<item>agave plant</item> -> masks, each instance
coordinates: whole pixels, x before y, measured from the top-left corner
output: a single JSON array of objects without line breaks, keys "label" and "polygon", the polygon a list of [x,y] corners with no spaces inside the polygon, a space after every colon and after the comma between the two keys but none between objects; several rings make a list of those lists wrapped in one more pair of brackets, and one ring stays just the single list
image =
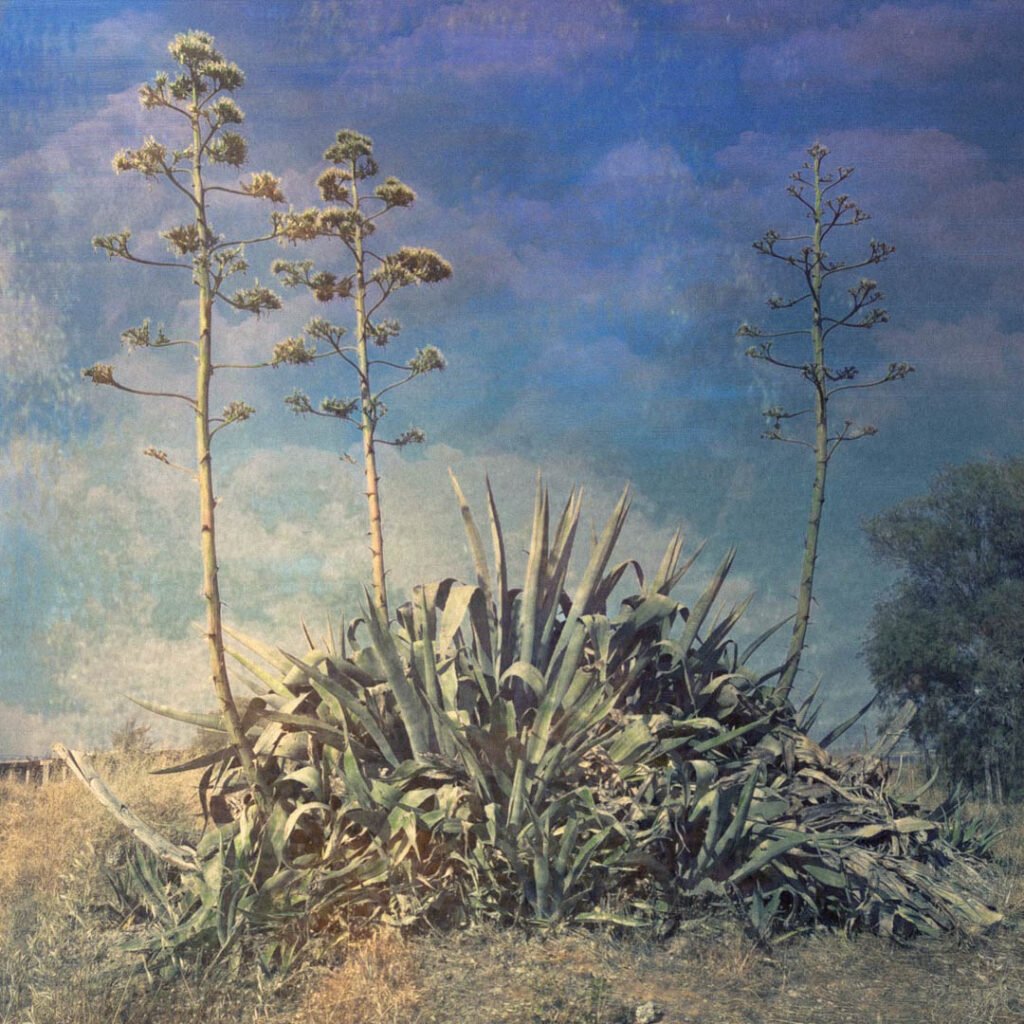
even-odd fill
[{"label": "agave plant", "polygon": [[[231,652],[260,692],[246,712],[263,724],[253,748],[277,769],[267,772],[277,798],[266,828],[278,836],[279,868],[286,868],[290,849],[316,831],[321,859],[320,888],[349,879],[353,849],[376,852],[382,877],[405,857],[415,856],[422,881],[423,861],[438,862],[462,888],[461,902],[540,920],[558,919],[593,899],[595,878],[610,871],[635,845],[629,829],[597,801],[583,769],[611,745],[609,757],[624,761],[644,745],[611,741],[621,729],[625,707],[665,655],[660,645],[677,621],[683,625],[683,645],[694,650],[693,677],[701,679],[725,657],[696,642],[697,631],[729,566],[725,563],[692,614],[667,596],[682,575],[679,537],[674,537],[656,575],[647,583],[635,562],[608,567],[630,505],[625,492],[594,548],[571,599],[565,587],[580,511],[579,494],[573,493],[551,532],[548,495],[538,486],[526,580],[520,591],[508,587],[503,533],[492,493],[487,488],[496,568],[491,581],[478,530],[455,482],[476,563],[477,582],[468,586],[451,579],[419,588],[391,626],[372,601],[365,616],[300,660],[235,633],[240,649]],[[180,768],[209,763],[203,794],[244,789],[227,746]],[[608,598],[630,568],[637,573],[642,592],[614,618],[607,616]],[[145,704],[160,713],[213,729],[215,718]],[[332,847],[338,829],[347,830],[343,851]],[[405,887],[422,888],[410,872],[404,873]],[[334,871],[337,853],[345,853],[346,867]],[[284,770],[295,760],[306,761],[298,772]],[[364,826],[362,837],[351,832],[353,822]],[[728,631],[711,633],[714,645]]]},{"label": "agave plant", "polygon": [[[759,932],[829,923],[899,934],[988,926],[999,918],[945,870],[954,862],[968,870],[935,818],[888,792],[884,767],[877,758],[840,762],[825,751],[842,726],[818,745],[805,734],[814,713],[811,699],[798,709],[773,694],[777,670],[755,673],[750,662],[773,630],[740,651],[731,634],[745,606],[715,611],[734,553],[729,552],[691,606],[671,597],[689,567],[676,534],[652,577],[634,561],[612,562],[628,511],[630,495],[624,491],[570,593],[567,583],[581,500],[573,491],[553,526],[548,495],[538,482],[523,586],[509,587],[504,533],[491,489],[487,488],[492,570],[472,512],[453,477],[475,567],[475,583],[446,580],[417,588],[391,624],[368,593],[365,615],[332,632],[300,658],[233,631],[233,655],[256,692],[242,714],[271,796],[269,804],[253,802],[236,756],[228,745],[176,768],[207,767],[199,791],[217,827],[180,864],[193,864],[190,908],[174,925],[174,936],[231,935],[238,923],[269,926],[300,919],[306,929],[333,922],[494,919],[544,924],[565,920],[671,924],[695,893],[721,894],[741,904]],[[146,704],[153,711],[216,731],[220,718]],[[633,594],[613,600],[630,577],[637,582]]]}]

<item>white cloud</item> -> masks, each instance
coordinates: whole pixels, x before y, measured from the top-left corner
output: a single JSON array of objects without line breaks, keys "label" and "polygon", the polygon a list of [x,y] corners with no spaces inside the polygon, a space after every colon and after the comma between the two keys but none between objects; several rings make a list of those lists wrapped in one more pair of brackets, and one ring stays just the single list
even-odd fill
[{"label": "white cloud", "polygon": [[516,76],[561,76],[584,59],[628,51],[634,34],[633,22],[624,5],[614,0],[592,0],[553,4],[537,0],[523,0],[513,5],[497,0],[472,0],[462,3],[445,3],[427,8],[414,29],[394,35],[373,52],[365,53],[358,66],[358,76],[372,80],[394,82],[413,76],[420,80],[427,70],[433,76],[452,77],[471,83]]},{"label": "white cloud", "polygon": [[556,315],[612,307],[616,309],[668,311],[694,273],[693,251],[704,248],[710,229],[711,200],[699,192],[692,169],[674,147],[637,140],[610,149],[573,183],[554,195],[540,196],[493,189],[476,193],[459,206],[447,206],[429,192],[422,192],[412,216],[393,226],[402,239],[415,238],[435,247],[453,262],[456,278],[442,290],[446,308],[473,301],[478,295],[506,290],[529,308]]},{"label": "white cloud", "polygon": [[884,83],[903,88],[920,87],[946,82],[969,67],[978,78],[984,79],[990,67],[1000,68],[1001,60],[1012,59],[1019,47],[1020,27],[1018,14],[1003,4],[982,1],[964,5],[937,3],[908,6],[884,3],[847,22],[806,27],[787,38],[757,45],[749,49],[743,72],[744,82],[750,90],[866,90]]},{"label": "white cloud", "polygon": [[35,296],[17,289],[13,283],[13,267],[0,263],[0,405],[4,410],[3,428],[11,434],[34,430],[36,417],[41,413],[62,422],[77,400],[73,378],[67,367],[69,348],[67,337],[59,327],[57,313]]},{"label": "white cloud", "polygon": [[[657,197],[669,198],[665,193],[670,190],[678,191],[686,199],[692,201],[698,198],[693,172],[673,147],[666,145],[655,146],[643,139],[618,146],[601,158],[589,175],[588,184],[593,187],[605,189],[629,189],[628,196],[629,203],[636,203],[639,197],[636,190],[638,186],[645,191],[656,191]],[[615,198],[605,192],[606,197]]]},{"label": "white cloud", "polygon": [[154,61],[167,57],[166,42],[163,37],[163,18],[154,11],[124,10],[116,16],[99,22],[90,28],[87,44],[91,60],[119,60],[127,57],[138,58],[140,54],[148,54]]}]

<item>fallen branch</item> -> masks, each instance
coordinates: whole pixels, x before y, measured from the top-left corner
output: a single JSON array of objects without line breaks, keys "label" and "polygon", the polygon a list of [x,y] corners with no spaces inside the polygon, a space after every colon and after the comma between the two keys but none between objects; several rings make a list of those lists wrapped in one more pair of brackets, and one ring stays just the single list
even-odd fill
[{"label": "fallen branch", "polygon": [[54,753],[65,762],[72,773],[110,813],[140,841],[162,859],[186,871],[197,871],[199,868],[195,853],[192,849],[175,845],[142,819],[113,793],[98,774],[87,754],[81,751],[70,750],[58,742],[53,747]]}]

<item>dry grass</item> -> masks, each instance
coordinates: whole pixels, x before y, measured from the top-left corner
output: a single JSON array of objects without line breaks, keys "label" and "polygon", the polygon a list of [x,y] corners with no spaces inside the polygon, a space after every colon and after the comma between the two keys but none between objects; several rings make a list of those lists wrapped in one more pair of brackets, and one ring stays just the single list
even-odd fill
[{"label": "dry grass", "polygon": [[[0,947],[42,926],[46,919],[92,901],[103,884],[102,867],[115,861],[124,848],[125,833],[99,803],[89,797],[77,781],[68,780],[40,787],[3,780],[0,785]],[[132,756],[115,759],[109,756],[101,766],[112,775],[118,796],[173,837],[191,835],[199,823],[199,810],[195,790],[196,776],[153,776],[148,773],[155,762],[152,758]]]},{"label": "dry grass", "polygon": [[[939,1024],[1019,1024],[1024,1018],[1024,936],[1016,926],[1024,907],[1024,812],[992,811],[1007,830],[998,843],[1001,865],[992,880],[1010,926],[965,946],[952,939],[895,947],[883,939],[819,935],[782,944],[769,953],[758,948],[731,918],[711,917],[686,923],[672,939],[661,944],[563,930],[543,938],[485,928],[405,939],[386,930],[362,944],[334,950],[275,989],[247,959],[236,974],[224,967],[206,975],[192,967],[173,979],[148,978],[139,960],[119,951],[118,922],[102,909],[106,898],[103,865],[116,862],[126,846],[122,831],[75,781],[41,788],[0,783],[0,1021],[11,1024],[323,1024],[616,1024],[633,1020],[637,1005],[654,1001],[667,1024]],[[196,826],[195,777],[150,777],[145,759],[136,756],[106,767],[113,788],[140,813],[176,838],[185,838]]]},{"label": "dry grass", "polygon": [[[104,871],[118,862],[126,847],[124,831],[74,779],[40,786],[0,781],[0,1020],[78,1024],[93,1020],[120,1020],[132,987],[131,982],[111,980],[109,965],[118,962],[116,922],[101,910],[109,895]],[[149,776],[154,759],[137,754],[100,760],[120,797],[172,836],[181,837],[193,833],[199,821],[194,778]]]},{"label": "dry grass", "polygon": [[[902,949],[869,935],[852,939],[830,934],[793,941],[768,954],[760,950],[729,919],[699,922],[662,945],[573,933],[540,941],[512,933],[472,932],[446,942],[419,940],[403,953],[415,966],[414,982],[420,990],[419,1016],[405,1018],[423,1024],[615,1024],[633,1020],[637,1007],[652,1000],[663,1014],[662,1024],[935,1024],[1019,1024],[1024,1017],[1024,943],[1016,932],[1006,932],[968,948],[953,941],[921,942]],[[377,1018],[340,1018],[371,1022]]]},{"label": "dry grass", "polygon": [[305,993],[290,1019],[295,1024],[322,1024],[326,1021],[372,1021],[376,1024],[409,1024],[421,1018],[419,1008],[422,1004],[423,974],[410,946],[394,931],[386,929],[378,932],[368,940],[349,949],[340,967],[318,973],[305,981]]}]

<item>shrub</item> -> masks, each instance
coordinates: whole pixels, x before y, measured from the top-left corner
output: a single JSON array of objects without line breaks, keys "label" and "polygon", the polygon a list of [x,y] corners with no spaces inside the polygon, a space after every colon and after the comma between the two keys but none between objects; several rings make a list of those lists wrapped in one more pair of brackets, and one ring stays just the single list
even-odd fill
[{"label": "shrub", "polygon": [[[223,951],[249,926],[276,931],[268,955],[287,960],[317,928],[489,920],[544,925],[565,921],[672,927],[695,897],[723,897],[740,906],[759,935],[826,924],[877,930],[894,936],[984,927],[1000,919],[947,872],[952,863],[969,874],[969,864],[950,842],[941,817],[889,792],[887,771],[877,759],[837,760],[805,734],[812,708],[778,700],[772,684],[779,670],[757,673],[750,662],[770,633],[740,651],[731,634],[744,608],[714,611],[734,554],[729,552],[692,606],[670,596],[686,572],[679,536],[673,537],[656,572],[648,577],[634,561],[610,561],[630,505],[624,492],[590,555],[572,596],[565,589],[581,503],[574,492],[551,530],[548,495],[538,486],[525,579],[520,589],[509,588],[503,533],[494,497],[487,489],[494,567],[492,579],[479,530],[456,484],[477,575],[470,585],[450,579],[419,587],[391,624],[368,596],[366,613],[299,658],[234,632],[234,654],[258,692],[243,715],[272,797],[267,804],[253,796],[230,746],[194,758],[181,768],[205,767],[199,795],[220,825],[204,837],[169,901],[165,877],[138,868],[135,881],[164,925],[163,945],[201,942]],[[152,705],[152,709],[211,729],[217,718]],[[610,611],[611,598],[630,573],[638,588]]]}]

